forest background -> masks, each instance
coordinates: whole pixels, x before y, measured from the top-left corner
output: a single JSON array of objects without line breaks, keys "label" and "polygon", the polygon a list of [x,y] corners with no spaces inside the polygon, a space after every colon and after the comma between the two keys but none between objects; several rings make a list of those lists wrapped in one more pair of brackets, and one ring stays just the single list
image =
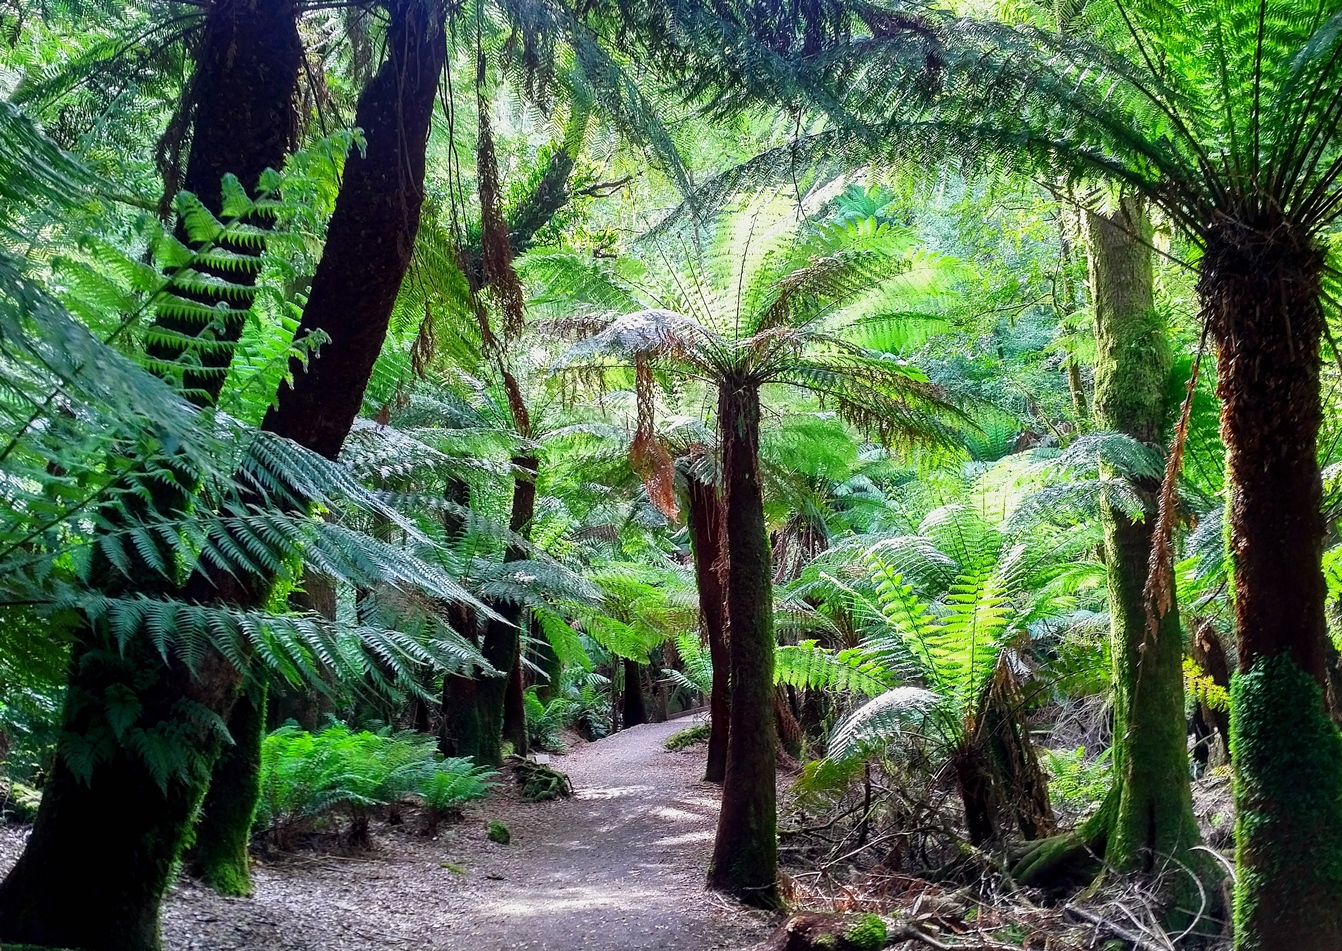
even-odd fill
[{"label": "forest background", "polygon": [[[411,794],[438,811],[485,791],[486,770],[577,727],[591,736],[708,700],[713,713],[706,777],[726,785],[710,883],[755,904],[777,904],[776,758],[802,765],[791,808],[828,811],[877,860],[956,879],[991,868],[1020,884],[1054,889],[1093,880],[1096,860],[1148,884],[1171,932],[1195,941],[1219,930],[1225,868],[1199,842],[1189,778],[1232,767],[1238,804],[1235,940],[1242,947],[1336,948],[1342,899],[1342,749],[1338,740],[1337,354],[1332,345],[1340,12],[1335,4],[975,3],[961,9],[831,2],[789,7],[400,1],[352,5],[211,2],[0,7],[1,422],[0,711],[7,781],[40,808],[28,851],[0,888],[0,938],[79,948],[158,946],[158,903],[179,859],[220,890],[246,894],[253,817],[275,837],[349,803],[355,839],[375,809]],[[338,755],[348,778],[304,802],[279,802],[285,771]],[[71,892],[89,896],[82,924],[64,913]]]}]

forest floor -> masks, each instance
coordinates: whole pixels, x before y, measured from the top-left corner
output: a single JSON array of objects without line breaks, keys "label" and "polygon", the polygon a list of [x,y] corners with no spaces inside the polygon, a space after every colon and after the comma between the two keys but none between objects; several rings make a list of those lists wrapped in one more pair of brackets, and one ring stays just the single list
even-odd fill
[{"label": "forest floor", "polygon": [[[703,745],[678,753],[665,751],[662,741],[690,723],[682,720],[634,727],[550,760],[553,766],[569,774],[576,794],[573,799],[541,803],[522,801],[509,782],[488,800],[468,807],[463,823],[441,827],[435,839],[418,834],[417,816],[398,826],[374,823],[372,850],[344,855],[314,851],[259,862],[254,869],[255,895],[248,899],[225,899],[184,879],[173,887],[166,903],[163,925],[166,951],[407,951],[537,949],[548,951],[698,951],[745,948],[765,938],[778,919],[731,904],[703,888],[721,790],[702,781]],[[28,829],[0,828],[0,875],[17,859]],[[504,846],[487,841],[486,823],[495,818],[507,824],[512,844]]]}]

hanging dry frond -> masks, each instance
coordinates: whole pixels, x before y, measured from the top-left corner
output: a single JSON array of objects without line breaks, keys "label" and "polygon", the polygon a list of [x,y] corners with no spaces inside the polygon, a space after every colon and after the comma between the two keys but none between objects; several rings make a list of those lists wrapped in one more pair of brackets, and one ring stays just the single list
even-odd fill
[{"label": "hanging dry frond", "polygon": [[1158,514],[1153,534],[1153,542],[1144,594],[1148,639],[1154,639],[1162,621],[1174,604],[1175,592],[1173,531],[1178,508],[1177,483],[1187,443],[1195,391],[1201,364],[1206,348],[1209,322],[1204,322],[1204,330],[1187,385],[1187,392],[1168,457],[1160,492]]},{"label": "hanging dry frond", "polygon": [[645,354],[637,358],[635,370],[637,413],[636,431],[629,450],[629,462],[632,470],[643,482],[653,505],[670,520],[676,518],[679,513],[675,490],[675,469],[674,462],[665,444],[655,433],[655,400],[652,368]]},{"label": "hanging dry frond", "polygon": [[525,318],[525,298],[522,286],[514,268],[508,227],[502,212],[501,188],[488,105],[484,96],[483,83],[477,82],[479,121],[477,144],[477,174],[481,213],[481,281],[502,313],[505,338],[515,336],[523,330]]}]

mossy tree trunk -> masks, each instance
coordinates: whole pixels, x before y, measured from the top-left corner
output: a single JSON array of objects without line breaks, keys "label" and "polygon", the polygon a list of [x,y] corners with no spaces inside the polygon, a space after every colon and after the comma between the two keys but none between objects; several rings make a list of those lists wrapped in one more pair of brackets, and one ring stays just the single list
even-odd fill
[{"label": "mossy tree trunk", "polygon": [[[1198,911],[1199,890],[1187,871],[1195,871],[1214,896],[1220,869],[1193,850],[1201,841],[1192,806],[1184,712],[1183,639],[1176,603],[1150,629],[1145,591],[1154,537],[1159,483],[1145,479],[1135,486],[1147,509],[1147,518],[1135,522],[1114,506],[1102,505],[1108,578],[1114,677],[1115,729],[1113,755],[1118,800],[1107,839],[1105,858],[1114,868],[1156,876],[1172,916]],[[1094,409],[1098,424],[1161,450],[1169,411],[1167,396],[1172,356],[1165,319],[1154,303],[1151,223],[1142,200],[1125,195],[1112,215],[1089,213],[1086,220],[1097,344]]]},{"label": "mossy tree trunk", "polygon": [[691,476],[688,481],[688,520],[702,624],[708,642],[712,667],[712,685],[710,693],[710,728],[705,781],[721,784],[725,779],[729,733],[731,700],[730,661],[727,608],[722,575],[725,568],[725,553],[722,541],[723,523],[722,500],[715,486]]},{"label": "mossy tree trunk", "polygon": [[727,602],[731,622],[730,661],[732,696],[726,771],[721,808],[708,880],[710,886],[755,906],[772,907],[779,905],[776,824],[776,740],[774,732],[774,638],[771,563],[759,469],[760,401],[759,383],[751,378],[729,376],[719,381],[719,428],[724,470],[725,540],[728,553]]},{"label": "mossy tree trunk", "polygon": [[196,825],[188,864],[191,874],[222,895],[240,897],[252,893],[248,848],[253,820],[260,793],[261,746],[265,734],[266,712],[266,691],[263,684],[242,692],[227,721],[232,742],[216,760]]},{"label": "mossy tree trunk", "polygon": [[[165,669],[147,639],[135,639],[123,653],[91,639],[74,645],[58,758],[43,791],[42,801],[25,850],[0,887],[0,941],[93,951],[156,951],[160,947],[159,908],[206,784],[218,743],[212,732],[181,717],[181,704],[191,702],[189,674],[179,669]],[[130,730],[147,738],[173,738],[186,756],[185,771],[160,775],[127,742]],[[118,736],[112,725],[116,711],[137,713],[133,723]]]},{"label": "mossy tree trunk", "polygon": [[[401,0],[391,5],[387,58],[361,94],[355,122],[365,133],[365,149],[349,157],[321,259],[314,275],[310,295],[296,336],[322,331],[330,340],[306,363],[292,363],[293,386],[282,388],[262,427],[330,459],[336,459],[356,418],[389,325],[392,309],[408,266],[422,208],[426,147],[446,50],[445,20],[429,0]],[[214,780],[221,784],[209,797],[211,811],[223,828],[202,831],[229,854],[245,836],[259,796],[259,753],[264,721],[264,711],[250,710],[243,699],[231,754],[216,765]],[[238,579],[202,564],[184,590],[188,600],[215,600],[248,609],[264,605],[275,579],[267,577]],[[215,871],[222,882],[236,885],[245,867],[245,854],[240,867]]]},{"label": "mossy tree trunk", "polygon": [[1324,532],[1317,440],[1322,417],[1320,395],[1321,289],[1324,255],[1308,235],[1297,234],[1285,223],[1268,221],[1255,231],[1228,228],[1211,234],[1205,251],[1199,290],[1219,350],[1218,381],[1230,487],[1227,525],[1237,627],[1238,673],[1232,685],[1231,754],[1235,778],[1237,871],[1234,918],[1237,949],[1319,951],[1342,947],[1342,741],[1325,708],[1326,665],[1325,588],[1321,567]]},{"label": "mossy tree trunk", "polygon": [[[152,651],[134,648],[125,660],[112,657],[94,641],[75,650],[62,749],[27,850],[0,889],[0,936],[7,940],[111,951],[155,949],[159,947],[158,908],[219,748],[199,716],[182,717],[183,706],[198,705],[226,717],[236,698],[242,674],[218,656],[208,656],[194,672],[162,668]],[[446,48],[443,18],[419,2],[393,3],[388,60],[360,99],[357,122],[365,131],[367,150],[349,159],[329,235],[299,334],[322,328],[332,339],[306,369],[296,366],[294,387],[281,392],[278,406],[268,414],[264,427],[334,459],[355,418],[409,258],[421,205],[425,145]],[[132,729],[169,734],[187,753],[188,772],[159,779],[139,755],[131,755],[109,731],[109,708],[129,709],[128,695],[140,711]],[[270,579],[235,580],[198,572],[186,588],[185,597],[254,606],[264,602]],[[71,771],[69,760],[91,765],[87,778]],[[71,914],[71,896],[77,896],[79,913]]]},{"label": "mossy tree trunk", "polygon": [[[158,909],[219,746],[210,729],[181,715],[181,704],[219,702],[226,712],[234,692],[199,683],[181,665],[165,666],[147,637],[136,638],[122,651],[108,631],[86,628],[75,635],[57,759],[26,851],[0,887],[0,940],[119,951],[159,947]],[[230,172],[251,192],[265,168],[280,168],[296,134],[294,100],[302,52],[293,0],[222,1],[209,5],[194,77],[190,118],[192,137],[183,184],[216,214],[221,211],[221,177]],[[184,379],[194,402],[213,403],[221,389],[242,313],[233,310],[211,333],[225,345],[200,349],[203,370]],[[206,329],[202,324],[179,325],[162,319],[155,326],[148,351],[151,360],[172,360]],[[164,592],[170,583],[147,566],[127,577],[97,564],[92,571],[107,594]],[[187,751],[181,769],[168,777],[126,746],[131,736],[159,740],[167,737]],[[185,492],[159,484],[154,504],[161,512],[182,509],[189,503]],[[199,674],[232,677],[219,657],[210,657]],[[248,284],[251,273],[231,273],[229,281]],[[221,302],[203,294],[207,307]]]}]

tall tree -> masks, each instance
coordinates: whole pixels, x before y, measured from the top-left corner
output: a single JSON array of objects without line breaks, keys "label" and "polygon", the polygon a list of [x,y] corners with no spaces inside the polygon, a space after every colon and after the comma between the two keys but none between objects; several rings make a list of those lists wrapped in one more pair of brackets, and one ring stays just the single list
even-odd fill
[{"label": "tall tree", "polygon": [[[321,332],[328,340],[319,353],[290,365],[294,385],[280,391],[261,428],[334,460],[353,426],[388,329],[393,307],[409,265],[423,202],[427,142],[446,52],[445,15],[435,0],[389,0],[388,56],[361,94],[355,120],[364,133],[365,149],[349,157],[322,255],[295,339]],[[255,807],[257,755],[264,729],[264,692],[253,691],[238,698],[227,723],[236,751],[217,761],[212,782],[230,792],[212,799],[216,811],[208,820],[207,842],[219,844],[213,877],[244,891],[247,878],[245,843]],[[185,589],[188,600],[221,600],[241,607],[256,607],[265,601],[274,579],[269,577],[238,578],[223,572],[198,569]],[[243,671],[220,671],[220,680],[233,680],[233,691]]]},{"label": "tall tree", "polygon": [[[681,301],[687,314],[656,308],[616,316],[602,332],[569,350],[559,364],[574,365],[613,360],[634,363],[641,421],[653,415],[651,376],[654,363],[687,371],[718,389],[717,424],[723,474],[723,543],[727,556],[724,592],[729,629],[731,698],[724,790],[709,878],[709,886],[765,908],[778,905],[774,711],[775,697],[772,569],[759,464],[762,388],[784,384],[827,398],[847,417],[886,436],[933,441],[947,436],[936,415],[948,409],[938,391],[914,369],[844,340],[844,310],[906,267],[902,253],[908,236],[882,228],[821,227],[801,238],[772,235],[762,222],[752,222],[743,241],[749,249],[733,275],[693,273],[683,286],[706,289]],[[663,447],[665,469],[673,463]]]},{"label": "tall tree", "polygon": [[[200,778],[177,775],[160,782],[144,752],[127,749],[107,722],[119,716],[155,729],[176,723],[175,741],[209,747],[218,742],[207,722],[183,722],[177,708],[184,700],[181,671],[168,671],[148,639],[134,639],[120,651],[109,633],[92,625],[78,632],[73,649],[60,749],[28,848],[0,887],[0,938],[82,948],[152,948],[158,945],[158,906],[201,789]],[[192,135],[184,184],[215,214],[222,210],[221,179],[229,173],[254,190],[265,168],[280,168],[296,136],[295,94],[302,52],[297,31],[297,8],[290,0],[258,0],[255,4],[223,0],[209,5],[189,99]],[[183,342],[205,331],[203,323],[165,318],[151,336],[150,356],[161,359],[184,352]],[[96,570],[108,592],[163,586],[163,576],[146,568],[134,580],[108,567]],[[211,402],[223,384],[222,372],[213,371],[192,377],[205,394],[196,398]],[[186,500],[175,486],[157,483],[159,509],[180,509]],[[225,325],[241,327],[241,312],[225,306]],[[69,896],[80,895],[81,913],[70,913]],[[250,283],[254,270],[242,268],[241,285]],[[220,302],[207,293],[200,302],[208,306]]]},{"label": "tall tree", "polygon": [[[1208,864],[1209,857],[1193,851],[1201,839],[1193,812],[1184,721],[1183,640],[1177,603],[1172,600],[1166,611],[1147,597],[1147,579],[1155,537],[1159,487],[1148,479],[1138,486],[1148,514],[1140,521],[1132,520],[1119,506],[1102,505],[1115,677],[1114,761],[1119,799],[1104,851],[1107,862],[1121,869],[1164,874],[1166,895],[1182,904],[1185,917],[1197,914],[1200,883],[1188,874],[1191,870],[1218,894],[1219,868]],[[1154,299],[1151,226],[1144,199],[1124,196],[1112,214],[1091,211],[1085,219],[1097,342],[1094,408],[1100,426],[1123,433],[1160,452],[1169,412],[1166,404],[1172,356],[1165,320]]]},{"label": "tall tree", "polygon": [[919,5],[879,12],[858,7],[870,33],[800,62],[761,66],[755,83],[796,101],[818,86],[835,126],[794,150],[816,156],[843,143],[931,163],[948,154],[990,157],[1016,167],[1106,178],[1157,205],[1202,248],[1197,292],[1218,354],[1218,382],[1231,497],[1227,506],[1240,672],[1232,690],[1232,750],[1237,806],[1236,942],[1239,948],[1325,949],[1342,946],[1342,739],[1326,714],[1322,496],[1318,449],[1325,237],[1342,215],[1342,106],[1334,93],[1342,81],[1342,1],[1200,0],[1181,4],[1090,2],[1071,35],[950,16]]},{"label": "tall tree", "polygon": [[1158,459],[1163,460],[1172,354],[1166,322],[1155,301],[1151,222],[1144,199],[1124,195],[1111,212],[1088,211],[1084,223],[1097,346],[1094,410],[1100,428],[1124,434],[1149,449],[1152,459],[1141,473],[1106,472],[1104,477],[1127,479],[1141,501],[1146,515],[1134,519],[1124,506],[1105,501],[1101,506],[1109,595],[1114,683],[1114,784],[1103,806],[1076,834],[1042,843],[1021,862],[1016,873],[1024,882],[1040,882],[1059,869],[1070,869],[1083,851],[1118,869],[1157,877],[1168,920],[1184,928],[1200,908],[1200,892],[1215,897],[1221,871],[1198,847],[1200,836],[1193,812],[1184,721],[1183,638],[1177,605],[1173,600],[1165,611],[1148,596],[1147,584],[1154,541],[1159,497]]}]

